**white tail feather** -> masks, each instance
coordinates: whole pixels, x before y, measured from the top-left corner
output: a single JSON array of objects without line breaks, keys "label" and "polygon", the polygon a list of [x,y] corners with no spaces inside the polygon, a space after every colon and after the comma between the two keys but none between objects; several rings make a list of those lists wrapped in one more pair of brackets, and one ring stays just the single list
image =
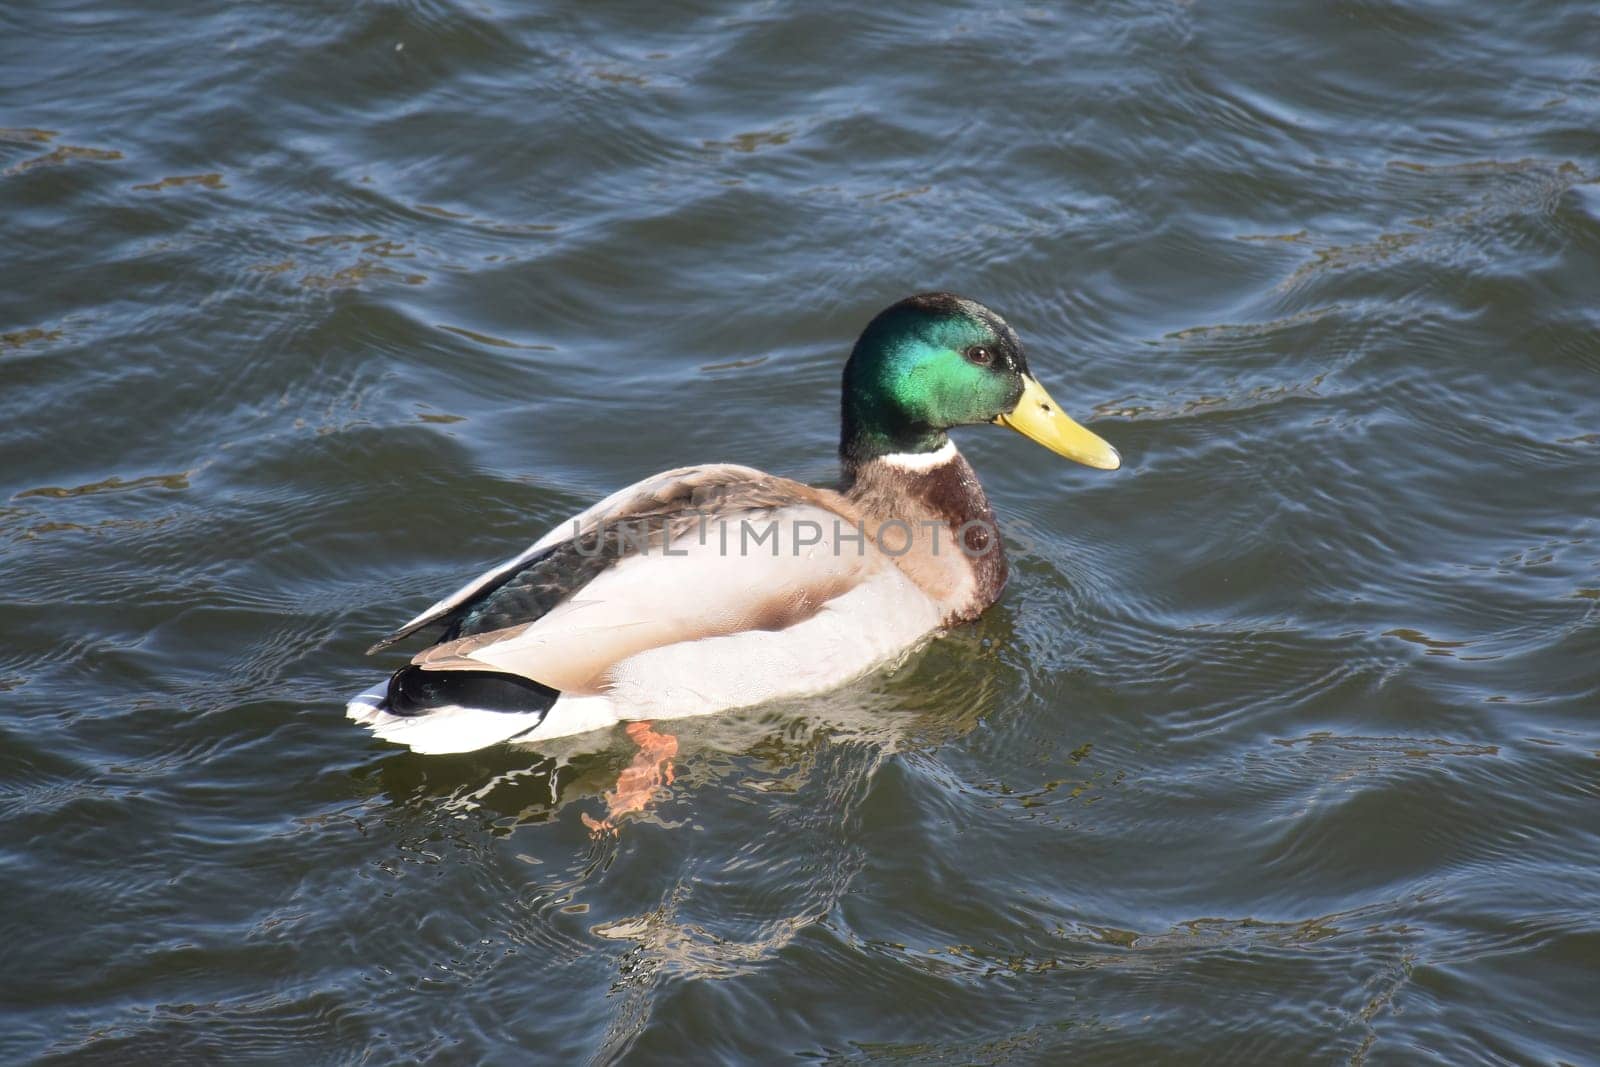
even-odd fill
[{"label": "white tail feather", "polygon": [[493,711],[455,706],[442,706],[417,716],[396,716],[384,710],[382,702],[388,686],[385,681],[356,696],[347,705],[347,717],[366,726],[379,738],[406,746],[420,754],[444,754],[474,751],[514,737],[535,728],[545,716],[544,712],[521,713]]}]

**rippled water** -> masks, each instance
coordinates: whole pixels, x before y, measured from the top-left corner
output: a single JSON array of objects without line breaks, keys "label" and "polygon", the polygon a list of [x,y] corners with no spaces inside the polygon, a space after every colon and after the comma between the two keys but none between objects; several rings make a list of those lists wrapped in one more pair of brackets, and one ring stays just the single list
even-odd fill
[{"label": "rippled water", "polygon": [[[0,601],[0,885],[4,898],[3,1060],[69,1062],[1504,1063],[1595,1063],[1600,926],[1600,304],[1600,63],[1591,2],[1133,0],[1059,7],[935,5],[405,3],[220,5],[25,1],[0,7]],[[1014,540],[1014,581],[1003,604],[887,677],[818,700],[677,723],[676,782],[613,839],[585,830],[633,750],[621,732],[565,748],[425,759],[377,743],[342,719],[342,699],[401,659],[361,657],[374,637],[605,491],[672,464],[730,459],[813,479],[830,474],[841,358],[872,311],[930,286],[967,292],[1010,317],[1049,388],[1124,452],[1117,475],[1072,468],[1011,435],[974,430],[961,438]]]}]

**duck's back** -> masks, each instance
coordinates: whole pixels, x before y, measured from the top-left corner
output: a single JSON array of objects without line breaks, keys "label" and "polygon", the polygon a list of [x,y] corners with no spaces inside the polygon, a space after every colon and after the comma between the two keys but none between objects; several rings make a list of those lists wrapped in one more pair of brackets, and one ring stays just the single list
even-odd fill
[{"label": "duck's back", "polygon": [[484,574],[408,623],[374,650],[428,626],[443,625],[443,639],[351,705],[350,714],[383,736],[422,751],[459,751],[515,736],[533,740],[589,730],[618,719],[677,717],[825,690],[899,655],[939,625],[943,612],[894,557],[881,551],[847,497],[739,466],[719,465],[670,471],[627,488],[557,528],[517,558]]}]

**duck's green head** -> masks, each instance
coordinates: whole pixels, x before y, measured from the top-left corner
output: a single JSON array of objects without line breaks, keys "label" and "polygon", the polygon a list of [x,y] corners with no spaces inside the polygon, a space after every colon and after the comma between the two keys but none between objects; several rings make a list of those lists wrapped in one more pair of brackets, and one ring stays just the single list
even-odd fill
[{"label": "duck's green head", "polygon": [[946,431],[955,426],[990,423],[1008,426],[1069,459],[1102,469],[1118,469],[1121,458],[1112,446],[1065,415],[1029,372],[1017,333],[997,314],[978,303],[947,293],[926,293],[907,298],[880,312],[865,328],[844,368],[840,454],[848,468],[884,455],[935,452],[947,443]]}]

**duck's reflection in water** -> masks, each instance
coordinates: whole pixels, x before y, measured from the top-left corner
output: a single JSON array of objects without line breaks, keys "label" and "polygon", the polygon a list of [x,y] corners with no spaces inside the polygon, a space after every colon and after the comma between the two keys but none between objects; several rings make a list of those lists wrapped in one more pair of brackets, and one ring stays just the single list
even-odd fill
[{"label": "duck's reflection in water", "polygon": [[848,948],[856,936],[840,910],[873,861],[872,850],[887,826],[915,817],[912,797],[947,777],[942,750],[961,743],[985,718],[1009,716],[999,694],[1026,690],[1004,652],[1004,612],[994,622],[953,634],[885,679],[870,679],[819,698],[700,717],[643,723],[530,748],[506,747],[456,758],[395,754],[377,768],[404,831],[428,843],[442,834],[459,841],[466,883],[478,893],[485,913],[473,943],[485,954],[485,973],[513,974],[523,951],[536,955],[542,967],[587,972],[604,960],[614,974],[604,1011],[603,1063],[627,1051],[663,1001],[686,983],[760,975],[800,938],[852,976],[862,957]]}]

